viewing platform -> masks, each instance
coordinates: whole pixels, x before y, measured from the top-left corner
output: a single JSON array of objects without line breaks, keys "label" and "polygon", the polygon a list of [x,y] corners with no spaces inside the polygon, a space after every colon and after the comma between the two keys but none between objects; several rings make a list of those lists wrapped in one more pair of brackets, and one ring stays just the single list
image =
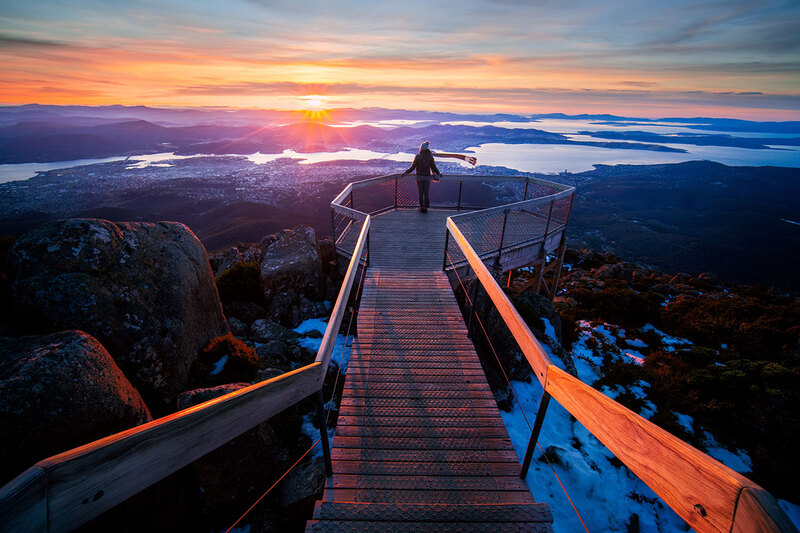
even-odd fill
[{"label": "viewing platform", "polygon": [[[557,291],[574,188],[526,176],[446,176],[430,190],[432,205],[427,213],[418,212],[415,178],[390,175],[348,184],[331,204],[331,230],[344,278],[314,362],[278,376],[38,462],[0,490],[0,531],[71,531],[248,430],[312,395],[316,397],[320,439],[297,460],[296,465],[320,442],[326,462],[327,482],[306,531],[552,531],[552,515],[547,505],[535,502],[525,480],[551,398],[557,402],[697,532],[797,532],[774,498],[763,488],[574,377],[552,362],[497,282],[511,269],[528,267],[534,289],[552,299]],[[489,315],[505,328],[543,390],[524,458],[515,453],[474,346],[492,345],[484,323]],[[332,451],[328,445],[326,401],[321,395],[332,357],[348,308],[358,313]],[[285,473],[270,486],[278,486]]]}]

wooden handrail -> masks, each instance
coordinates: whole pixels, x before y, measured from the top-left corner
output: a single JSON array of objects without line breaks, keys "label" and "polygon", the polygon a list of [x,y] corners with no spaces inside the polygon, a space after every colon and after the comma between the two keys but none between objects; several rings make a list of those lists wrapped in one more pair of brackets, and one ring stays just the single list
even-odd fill
[{"label": "wooden handrail", "polygon": [[368,215],[360,211],[344,206],[332,203],[331,208],[336,212],[354,220],[364,220]]},{"label": "wooden handrail", "polygon": [[317,353],[316,362],[321,364],[323,375],[326,373],[335,344],[353,284],[360,262],[361,257],[365,249],[371,220],[370,215],[366,215],[355,247],[338,296],[332,311],[320,346]]},{"label": "wooden handrail", "polygon": [[156,482],[319,390],[323,382],[322,363],[316,362],[301,368],[184,410],[43,460],[0,489],[0,531],[18,532],[31,531],[70,531]]},{"label": "wooden handrail", "polygon": [[758,485],[572,376],[553,364],[489,271],[454,222],[453,218],[447,219],[447,227],[518,344],[544,389],[655,492],[697,532],[765,531],[772,532],[798,532],[770,494]]}]

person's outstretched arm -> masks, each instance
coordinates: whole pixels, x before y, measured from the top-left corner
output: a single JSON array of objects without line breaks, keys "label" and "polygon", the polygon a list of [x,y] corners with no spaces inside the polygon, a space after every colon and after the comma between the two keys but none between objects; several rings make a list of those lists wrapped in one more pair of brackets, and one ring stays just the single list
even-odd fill
[{"label": "person's outstretched arm", "polygon": [[409,168],[405,170],[402,174],[405,175],[409,174],[416,168],[417,162],[417,156],[415,156],[414,160]]},{"label": "person's outstretched arm", "polygon": [[461,154],[433,152],[434,157],[439,157],[454,158],[462,160],[474,166],[475,166],[477,162],[477,158],[473,156]]},{"label": "person's outstretched arm", "polygon": [[436,165],[434,160],[432,160],[431,163],[431,170],[437,175],[441,175],[441,173],[438,169]]}]

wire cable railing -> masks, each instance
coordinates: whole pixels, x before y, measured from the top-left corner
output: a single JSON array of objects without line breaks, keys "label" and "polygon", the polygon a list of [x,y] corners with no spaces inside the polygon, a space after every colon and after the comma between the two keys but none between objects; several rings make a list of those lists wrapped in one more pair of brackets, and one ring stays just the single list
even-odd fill
[{"label": "wire cable railing", "polygon": [[[230,533],[272,490],[276,488],[283,479],[308,456],[318,444],[322,443],[327,437],[326,433],[334,403],[340,378],[346,369],[343,363],[345,351],[352,346],[351,330],[356,318],[355,309],[363,291],[363,284],[367,268],[362,268],[352,306],[348,307],[351,311],[342,348],[339,352],[339,358],[337,362],[337,369],[329,400],[323,404],[327,407],[323,418],[318,404],[318,411],[317,424],[320,430],[320,437],[273,483],[261,495],[244,513],[240,515],[232,525],[226,529],[225,533]],[[324,458],[326,462],[326,474],[330,477],[330,455]]]},{"label": "wire cable railing", "polygon": [[[473,298],[470,298],[469,292],[453,263],[449,255],[445,251],[447,260],[450,264],[458,285],[462,292],[465,304],[469,306],[469,311],[464,313],[469,316],[470,325],[474,319],[479,325],[484,338],[488,344],[502,375],[527,426],[532,435],[538,435],[542,425],[549,400],[549,395],[544,391],[540,405],[539,412],[535,421],[535,425],[531,426],[530,422],[500,358],[492,340],[477,310],[477,294],[473,291]],[[589,530],[575,503],[557,473],[550,460],[544,452],[537,438],[536,442],[544,458],[585,531],[589,533]],[[527,454],[519,477],[525,479],[530,459]],[[473,282],[476,292],[479,285],[478,280],[474,278]],[[468,327],[468,333],[471,334],[472,329]]]}]

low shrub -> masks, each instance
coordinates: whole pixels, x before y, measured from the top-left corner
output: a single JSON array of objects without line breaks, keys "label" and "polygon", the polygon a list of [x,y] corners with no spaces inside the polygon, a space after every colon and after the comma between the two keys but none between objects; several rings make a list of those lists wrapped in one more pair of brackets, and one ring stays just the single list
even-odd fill
[{"label": "low shrub", "polygon": [[250,301],[259,302],[263,299],[263,295],[260,285],[260,267],[258,263],[254,262],[237,262],[219,276],[216,281],[217,288],[220,298],[223,302],[228,301]]},{"label": "low shrub", "polygon": [[[194,376],[205,385],[247,381],[253,381],[256,377],[259,366],[258,357],[253,349],[230,334],[214,338],[209,343],[201,352],[195,367]],[[215,369],[214,364],[220,364],[220,360],[227,357],[221,370],[214,374]]]}]

